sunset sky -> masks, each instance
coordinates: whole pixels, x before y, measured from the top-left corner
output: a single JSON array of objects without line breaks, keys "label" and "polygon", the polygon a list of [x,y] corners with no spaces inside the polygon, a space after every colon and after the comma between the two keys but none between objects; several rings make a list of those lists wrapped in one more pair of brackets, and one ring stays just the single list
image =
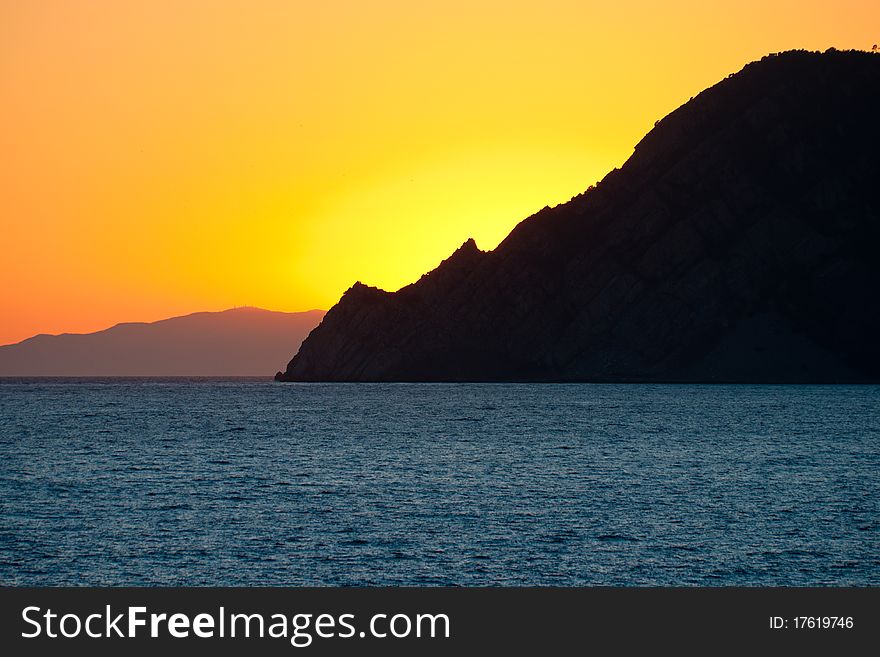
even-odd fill
[{"label": "sunset sky", "polygon": [[880,1],[739,0],[735,2],[675,1],[364,1],[0,0],[0,345],[40,333],[92,331],[123,321],[146,321],[201,310],[253,305],[279,310],[327,309],[356,280],[393,290],[414,281],[472,235],[483,250],[493,248],[519,220],[543,207],[568,200],[624,161],[654,122],[706,87],[767,53],[790,49],[869,48],[880,40]]}]

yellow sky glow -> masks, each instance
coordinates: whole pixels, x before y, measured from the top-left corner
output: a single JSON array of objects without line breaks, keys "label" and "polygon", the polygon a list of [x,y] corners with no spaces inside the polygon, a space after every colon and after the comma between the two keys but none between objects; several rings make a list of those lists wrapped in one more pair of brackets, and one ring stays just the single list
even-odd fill
[{"label": "yellow sky glow", "polygon": [[623,162],[654,122],[706,87],[767,53],[790,49],[862,48],[880,41],[880,2],[744,1],[723,3],[625,1],[352,1],[40,0],[0,1],[0,254],[0,345],[41,332],[91,331],[122,321],[149,321],[177,314],[248,304],[280,310],[328,309],[356,279],[391,290],[414,281],[472,235],[483,250],[493,248],[519,220],[545,206],[565,201]]}]

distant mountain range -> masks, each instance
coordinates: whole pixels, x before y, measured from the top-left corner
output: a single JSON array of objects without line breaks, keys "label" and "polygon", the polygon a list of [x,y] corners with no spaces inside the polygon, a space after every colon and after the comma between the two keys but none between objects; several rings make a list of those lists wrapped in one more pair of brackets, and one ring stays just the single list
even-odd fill
[{"label": "distant mountain range", "polygon": [[555,208],[546,208],[520,223],[494,251],[483,252],[470,240],[432,272],[394,294],[356,283],[325,316],[277,379],[285,381],[521,380],[574,381],[703,381],[792,382],[880,381],[880,55],[860,52],[797,52],[768,56],[706,90],[656,124],[621,169],[612,171],[595,187]]},{"label": "distant mountain range", "polygon": [[0,346],[0,376],[266,376],[278,362],[298,346],[325,314],[319,310],[296,313],[275,312],[256,308],[238,308],[220,312],[201,312],[149,323],[122,323],[102,331],[86,334],[38,335],[13,345]]}]

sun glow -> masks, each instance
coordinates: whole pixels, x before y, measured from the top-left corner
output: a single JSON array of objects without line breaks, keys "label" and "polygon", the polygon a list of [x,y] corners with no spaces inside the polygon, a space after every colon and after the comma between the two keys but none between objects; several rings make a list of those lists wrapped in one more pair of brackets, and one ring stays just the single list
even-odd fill
[{"label": "sun glow", "polygon": [[471,236],[483,250],[494,247],[519,220],[545,206],[565,201],[623,162],[655,121],[707,86],[767,53],[792,48],[869,48],[876,41],[880,4],[841,0],[830,9],[821,2],[510,2],[306,2],[44,1],[0,3],[0,149],[0,222],[3,255],[0,267],[0,345],[40,332],[95,330],[119,321],[156,319],[180,313],[250,304],[281,310],[328,308],[356,280],[393,290],[416,279]]}]

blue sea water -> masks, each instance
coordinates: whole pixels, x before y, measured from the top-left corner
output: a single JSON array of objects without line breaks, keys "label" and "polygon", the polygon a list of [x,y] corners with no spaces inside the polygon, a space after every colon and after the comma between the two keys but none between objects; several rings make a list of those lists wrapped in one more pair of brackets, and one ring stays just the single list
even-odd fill
[{"label": "blue sea water", "polygon": [[880,585],[880,386],[399,384],[278,384],[261,380],[0,380],[0,585]]}]

